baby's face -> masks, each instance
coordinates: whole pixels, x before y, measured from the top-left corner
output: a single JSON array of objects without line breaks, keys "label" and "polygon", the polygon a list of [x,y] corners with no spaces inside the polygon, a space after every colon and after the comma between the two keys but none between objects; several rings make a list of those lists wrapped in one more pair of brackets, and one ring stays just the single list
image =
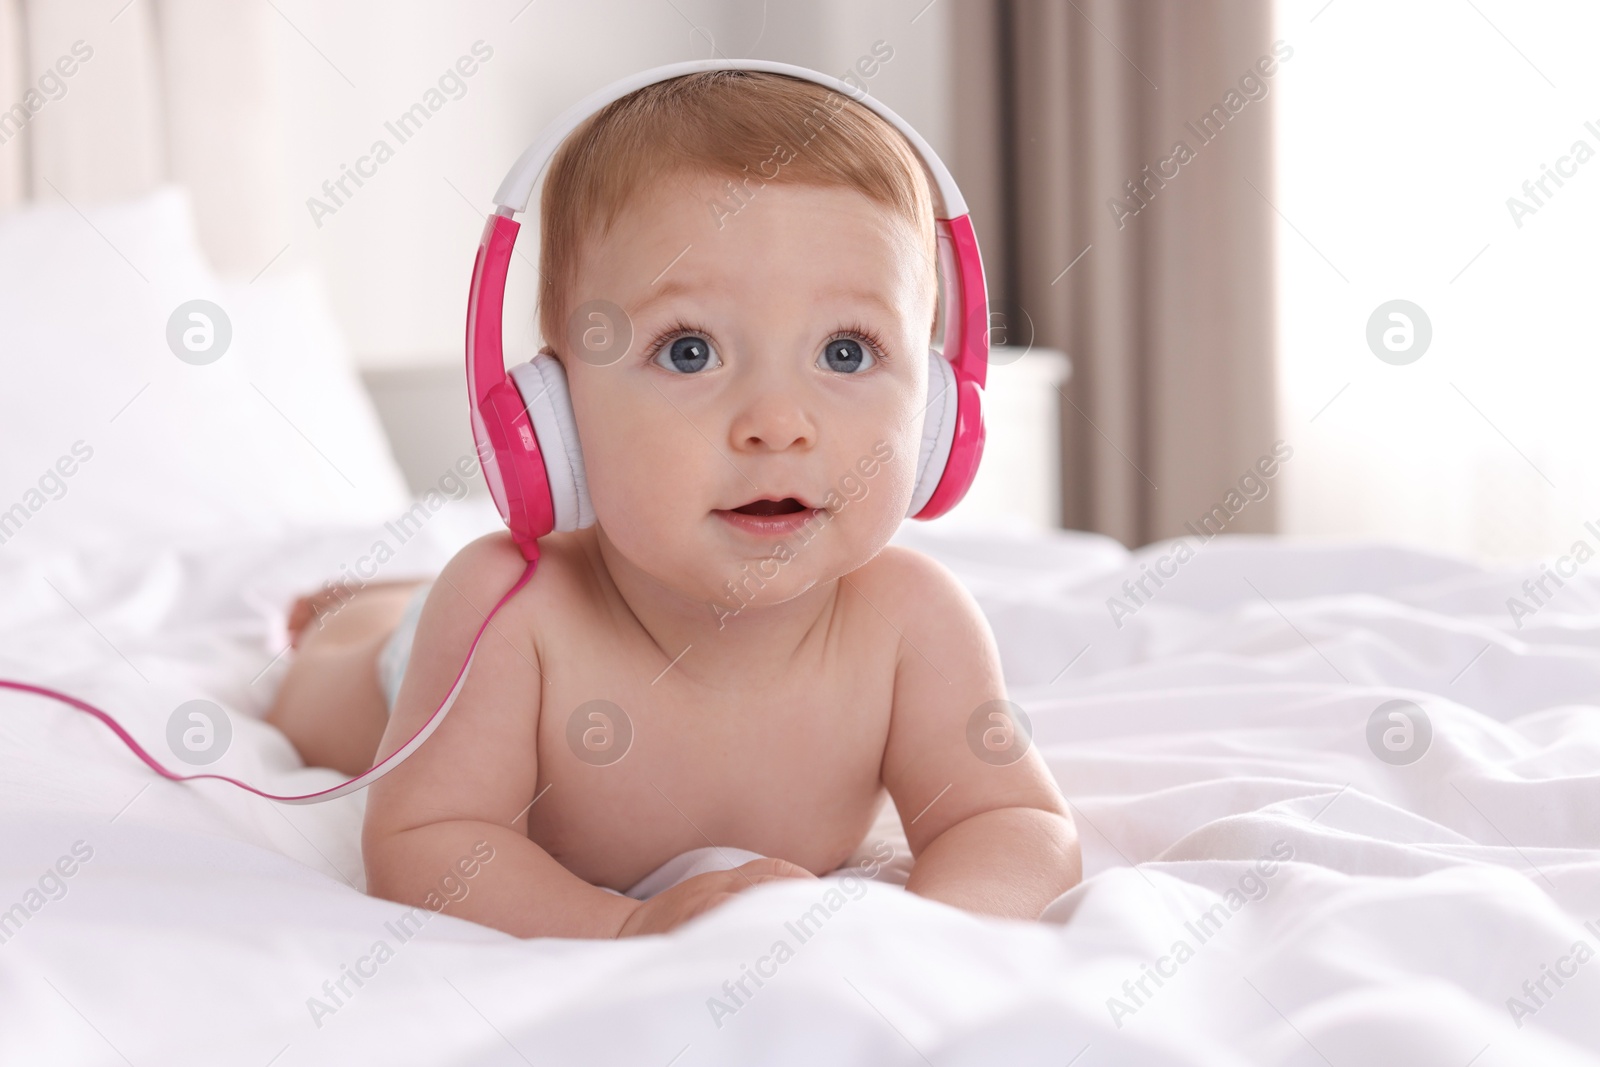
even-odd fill
[{"label": "baby's face", "polygon": [[[604,300],[622,309],[631,322],[632,344],[620,359],[580,348],[584,328],[616,326],[583,314],[554,345],[566,369],[600,535],[640,571],[689,600],[730,609],[778,603],[862,566],[887,543],[910,506],[928,386],[927,360],[936,298],[932,267],[914,229],[854,190],[767,184],[735,213],[722,178],[687,177],[653,190],[625,208],[608,236],[585,247],[570,306]],[[730,512],[756,501],[795,498],[818,514],[779,515],[764,524]]]}]

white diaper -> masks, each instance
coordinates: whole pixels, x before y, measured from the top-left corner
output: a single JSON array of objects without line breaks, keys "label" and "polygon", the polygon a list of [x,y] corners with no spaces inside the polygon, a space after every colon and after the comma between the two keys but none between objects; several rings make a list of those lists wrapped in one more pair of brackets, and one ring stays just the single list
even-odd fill
[{"label": "white diaper", "polygon": [[385,697],[385,707],[391,712],[408,662],[421,612],[432,583],[428,582],[419,586],[409,601],[394,631],[381,649],[376,663],[379,682]]},{"label": "white diaper", "polygon": [[[764,856],[760,853],[732,846],[707,846],[687,851],[671,859],[643,878],[624,894],[605,886],[606,891],[644,901],[688,879],[707,872],[731,869]],[[906,852],[898,861],[873,866],[853,865],[843,866],[821,877],[825,879],[837,879],[852,875],[866,881],[876,881],[903,886],[909,874],[911,857]]]},{"label": "white diaper", "polygon": [[763,858],[762,854],[733,846],[706,846],[687,851],[671,859],[643,878],[624,894],[605,886],[607,891],[640,900],[645,900],[690,878],[707,872],[732,869],[752,860]]}]

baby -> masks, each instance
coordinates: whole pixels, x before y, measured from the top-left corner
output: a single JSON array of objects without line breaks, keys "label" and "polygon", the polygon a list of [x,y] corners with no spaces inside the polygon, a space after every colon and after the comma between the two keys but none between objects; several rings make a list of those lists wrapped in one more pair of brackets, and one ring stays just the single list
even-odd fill
[{"label": "baby", "polygon": [[[540,330],[567,374],[596,523],[541,539],[537,573],[491,622],[449,717],[408,761],[371,787],[362,839],[369,894],[420,906],[452,870],[472,868],[471,891],[442,910],[520,936],[613,937],[665,932],[764,880],[816,877],[837,870],[861,845],[888,791],[915,861],[905,889],[973,912],[1029,920],[1082,877],[1078,839],[1064,799],[1033,746],[1011,762],[983,758],[970,740],[995,722],[980,709],[1006,696],[995,642],[973,597],[934,559],[889,543],[914,493],[936,303],[933,194],[916,154],[895,129],[868,109],[811,82],[767,73],[711,71],[643,87],[580,125],[552,160],[541,199]],[[410,739],[447,693],[486,614],[522,574],[525,561],[506,532],[467,544],[429,585],[367,585],[333,611],[331,595],[301,599],[290,618],[297,650],[269,717],[310,761],[357,774]],[[640,893],[641,879],[688,852],[709,847],[750,861]],[[581,339],[595,301],[621,309],[627,354],[596,359]]]}]

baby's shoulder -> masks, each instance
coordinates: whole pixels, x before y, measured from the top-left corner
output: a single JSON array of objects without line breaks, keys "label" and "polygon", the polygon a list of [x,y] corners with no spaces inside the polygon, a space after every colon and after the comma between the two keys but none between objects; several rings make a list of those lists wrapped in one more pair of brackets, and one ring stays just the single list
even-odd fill
[{"label": "baby's shoulder", "polygon": [[890,546],[874,559],[875,571],[862,585],[862,598],[871,601],[871,608],[897,631],[892,716],[901,724],[912,723],[911,732],[927,738],[947,728],[964,729],[955,718],[1004,692],[998,647],[987,617],[975,596],[948,567],[933,557],[909,548]]},{"label": "baby's shoulder", "polygon": [[940,562],[927,554],[906,546],[888,544],[871,560],[850,575],[851,580],[872,603],[879,605],[887,612],[890,607],[896,608],[898,617],[908,619],[950,608],[965,598],[965,589],[951,572]]},{"label": "baby's shoulder", "polygon": [[[529,564],[508,531],[497,531],[477,538],[460,549],[441,571],[439,580],[447,582],[485,613],[517,582]],[[538,618],[545,609],[563,605],[592,592],[593,573],[582,547],[559,534],[540,539],[539,555],[533,576],[503,610],[509,615]]]}]

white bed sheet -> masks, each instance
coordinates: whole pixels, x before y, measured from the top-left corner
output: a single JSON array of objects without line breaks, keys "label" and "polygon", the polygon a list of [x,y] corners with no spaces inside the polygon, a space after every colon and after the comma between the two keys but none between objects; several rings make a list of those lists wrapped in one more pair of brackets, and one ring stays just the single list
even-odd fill
[{"label": "white bed sheet", "polygon": [[[279,807],[222,784],[159,781],[97,721],[42,698],[0,692],[0,910],[24,901],[59,858],[93,851],[0,947],[0,1062],[183,1064],[710,1064],[1438,1064],[1444,1067],[1600,1063],[1600,960],[1572,956],[1577,942],[1600,948],[1600,588],[1580,578],[1518,630],[1504,605],[1523,577],[1395,548],[1240,539],[1211,542],[1119,630],[1105,600],[1171,547],[1133,553],[1090,535],[953,531],[908,524],[898,539],[939,557],[970,585],[997,632],[1010,687],[1077,816],[1087,877],[1034,924],[982,919],[903,892],[903,862],[836,906],[804,944],[785,926],[821,900],[828,883],[764,884],[671,936],[610,942],[517,939],[441,914],[402,942],[391,927],[405,909],[360,894],[360,795],[317,807]],[[59,687],[111,710],[154,752],[164,752],[167,715],[186,699],[209,698],[233,710],[233,747],[212,769],[290,791],[330,784],[333,772],[303,769],[280,734],[256,721],[283,666],[280,612],[289,599],[395,535],[378,527],[311,529],[287,539],[130,545],[123,556],[66,549],[0,557],[0,675]],[[402,547],[380,576],[432,573],[456,546],[494,523],[482,508],[450,504]],[[1366,744],[1368,716],[1388,699],[1416,701],[1435,730],[1427,754],[1407,767],[1380,762]],[[308,1002],[383,939],[394,953],[319,1025]],[[795,949],[728,1015],[710,1005],[782,938]],[[891,807],[870,839],[904,844]],[[1275,848],[1294,857],[1262,878],[1249,872]],[[1514,1020],[1508,997],[1533,1009]],[[1543,968],[1571,971],[1558,987]]]}]

